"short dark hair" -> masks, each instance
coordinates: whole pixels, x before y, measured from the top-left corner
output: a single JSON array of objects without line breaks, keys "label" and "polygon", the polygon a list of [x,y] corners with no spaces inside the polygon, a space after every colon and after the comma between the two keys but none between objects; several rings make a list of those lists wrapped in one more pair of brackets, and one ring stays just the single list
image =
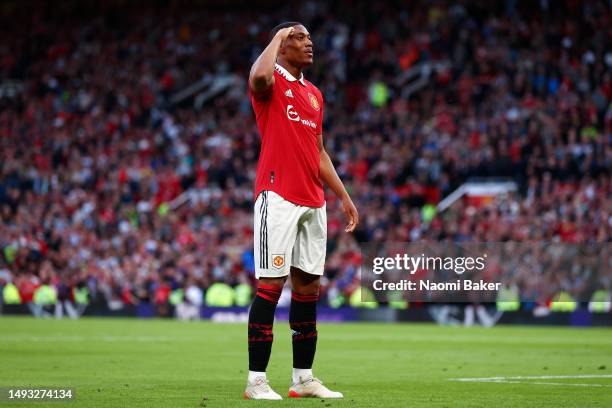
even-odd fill
[{"label": "short dark hair", "polygon": [[284,22],[280,24],[279,24],[272,29],[269,36],[269,40],[273,40],[271,39],[281,30],[285,28],[298,26],[299,25],[303,25],[302,23],[293,21],[294,22]]}]

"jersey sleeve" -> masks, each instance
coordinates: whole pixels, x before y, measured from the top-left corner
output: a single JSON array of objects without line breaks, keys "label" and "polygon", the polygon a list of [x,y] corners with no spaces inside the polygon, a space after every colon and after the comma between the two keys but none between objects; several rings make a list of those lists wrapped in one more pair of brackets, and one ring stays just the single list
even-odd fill
[{"label": "jersey sleeve", "polygon": [[273,89],[275,85],[273,84],[265,90],[264,91],[256,92],[252,89],[250,81],[248,81],[248,83],[249,91],[252,97],[255,101],[262,102],[269,100],[273,93]]}]

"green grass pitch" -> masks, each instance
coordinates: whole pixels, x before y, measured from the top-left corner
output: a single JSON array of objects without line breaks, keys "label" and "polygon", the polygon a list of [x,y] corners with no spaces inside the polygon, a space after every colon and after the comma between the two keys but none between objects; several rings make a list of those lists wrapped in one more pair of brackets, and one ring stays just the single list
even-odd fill
[{"label": "green grass pitch", "polygon": [[[320,324],[315,374],[333,389],[344,392],[344,400],[286,400],[278,402],[242,401],[246,372],[246,324],[150,320],[89,318],[76,321],[35,320],[31,318],[0,317],[0,387],[74,387],[77,401],[66,403],[0,403],[0,408],[12,406],[19,407],[261,407],[265,406],[324,407],[612,407],[612,329],[549,328],[533,327],[454,328],[423,324]],[[291,344],[287,322],[276,322],[275,339],[268,375],[274,390],[286,396],[291,370]],[[502,377],[499,382],[455,381],[451,379]],[[506,377],[537,377],[512,379]]]}]

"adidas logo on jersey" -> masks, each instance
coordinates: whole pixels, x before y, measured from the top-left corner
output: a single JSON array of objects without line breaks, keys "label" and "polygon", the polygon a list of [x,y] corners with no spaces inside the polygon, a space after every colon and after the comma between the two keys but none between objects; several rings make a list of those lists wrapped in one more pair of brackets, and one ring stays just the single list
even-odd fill
[{"label": "adidas logo on jersey", "polygon": [[291,89],[289,89],[285,92],[285,96],[292,98],[293,98],[293,95]]}]

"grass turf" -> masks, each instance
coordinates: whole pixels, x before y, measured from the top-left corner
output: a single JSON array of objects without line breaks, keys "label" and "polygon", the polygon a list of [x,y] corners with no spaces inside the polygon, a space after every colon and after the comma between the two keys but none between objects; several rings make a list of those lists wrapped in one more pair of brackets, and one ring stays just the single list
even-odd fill
[{"label": "grass turf", "polygon": [[[76,401],[68,403],[0,403],[0,408],[12,406],[59,407],[258,407],[262,406],[333,407],[612,407],[612,329],[545,328],[537,327],[453,328],[422,324],[320,324],[315,372],[330,388],[344,392],[344,400],[285,400],[281,402],[242,401],[246,372],[246,329],[244,324],[187,323],[167,320],[151,320],[87,318],[76,321],[35,320],[31,318],[0,317],[0,387],[73,387],[76,391]],[[275,341],[268,373],[271,384],[280,395],[286,395],[291,371],[291,346],[287,322],[278,322],[275,326]],[[458,382],[449,379],[472,377],[585,375],[608,375],[608,378],[562,379],[525,379],[518,383]],[[550,381],[557,384],[536,384]]]}]

